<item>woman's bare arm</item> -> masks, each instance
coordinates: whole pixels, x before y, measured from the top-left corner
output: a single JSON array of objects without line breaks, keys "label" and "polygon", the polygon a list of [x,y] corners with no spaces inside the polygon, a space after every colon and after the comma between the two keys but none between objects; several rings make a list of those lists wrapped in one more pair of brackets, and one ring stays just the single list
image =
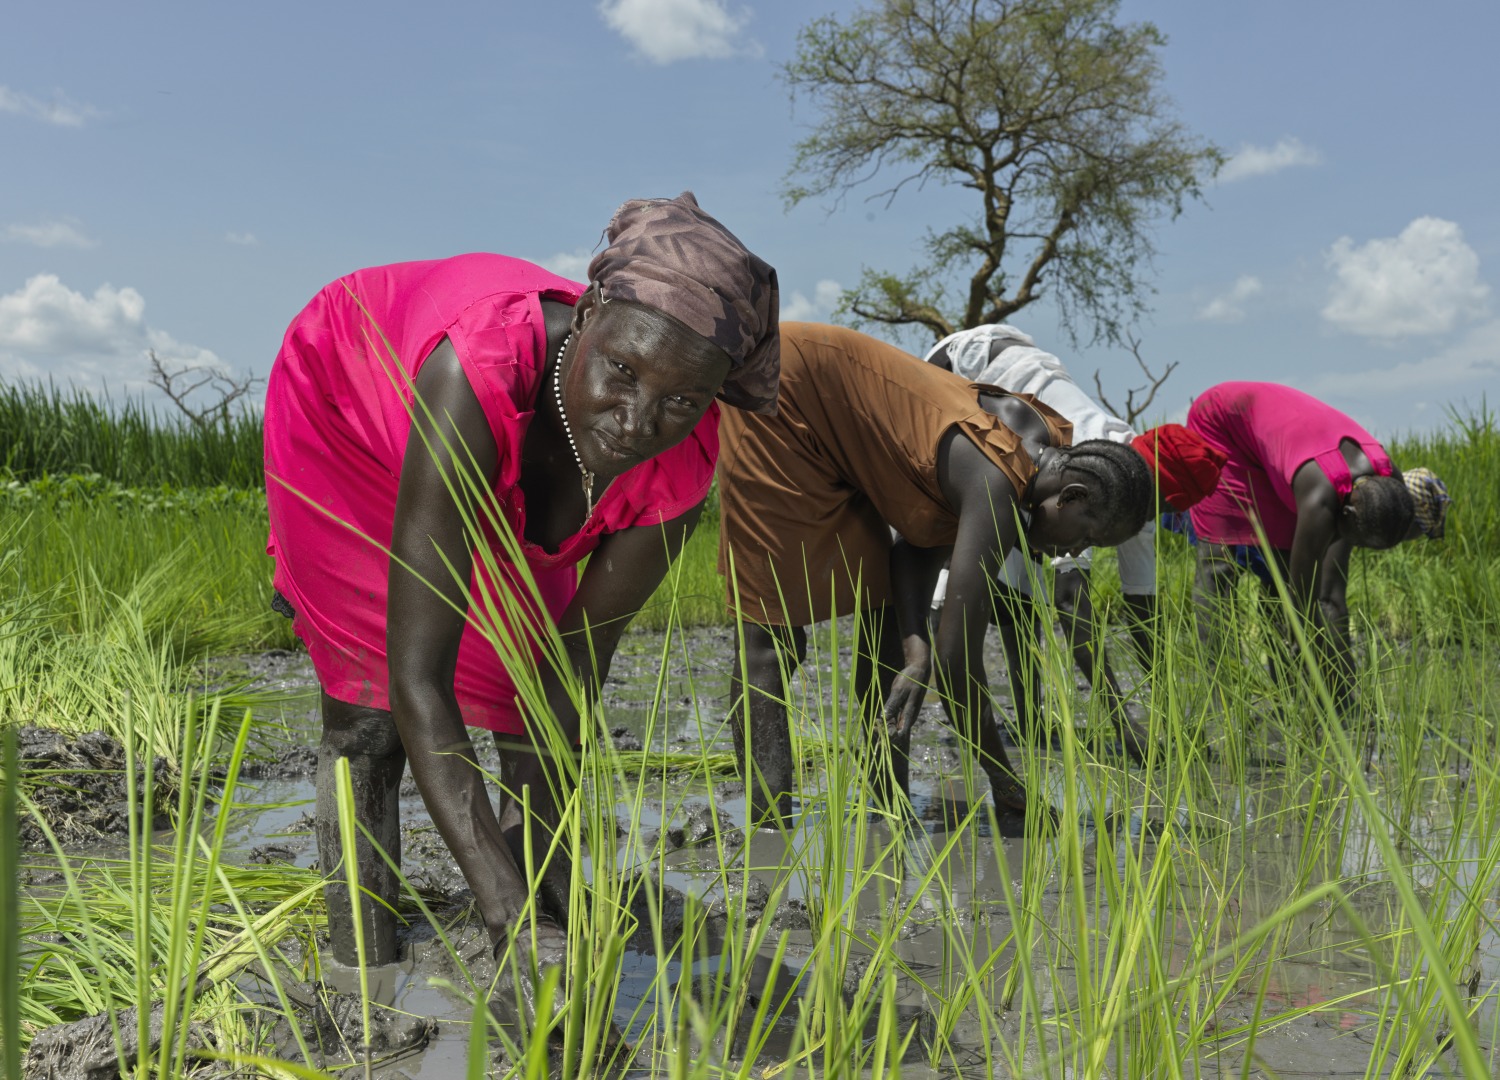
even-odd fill
[{"label": "woman's bare arm", "polygon": [[991,619],[991,585],[1009,551],[1019,540],[1016,491],[1001,471],[968,439],[953,431],[940,447],[938,476],[945,497],[958,514],[959,522],[950,566],[947,596],[936,634],[934,676],[953,727],[968,738],[993,786],[997,810],[1023,811],[1027,803],[1023,784],[1014,774],[1002,744],[991,703],[982,652],[985,635]]},{"label": "woman's bare arm", "polygon": [[454,693],[454,678],[469,596],[472,567],[471,539],[451,487],[462,489],[465,475],[482,491],[489,491],[498,470],[498,451],[482,409],[450,343],[445,339],[423,363],[415,383],[420,404],[402,464],[392,536],[387,613],[387,644],[392,714],[426,806],[474,893],[481,914],[493,939],[522,911],[530,891],[505,842]]}]

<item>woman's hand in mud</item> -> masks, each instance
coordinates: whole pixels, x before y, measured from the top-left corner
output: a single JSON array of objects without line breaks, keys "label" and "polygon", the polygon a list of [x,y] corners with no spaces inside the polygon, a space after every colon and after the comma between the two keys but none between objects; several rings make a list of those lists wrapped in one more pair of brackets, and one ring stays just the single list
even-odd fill
[{"label": "woman's hand in mud", "polygon": [[905,745],[909,740],[927,695],[931,674],[930,660],[922,660],[908,665],[894,677],[886,701],[884,716],[890,739],[899,745]]},{"label": "woman's hand in mud", "polygon": [[995,823],[1000,837],[1022,838],[1029,832],[1036,833],[1058,828],[1060,817],[1056,809],[1040,798],[1028,798],[1025,788],[1015,777],[1004,771],[997,771],[990,776],[995,812]]},{"label": "woman's hand in mud", "polygon": [[[559,1068],[569,1064],[560,1060],[564,1044],[562,1018],[568,1010],[563,987],[568,959],[567,933],[555,922],[544,915],[520,922],[512,937],[502,937],[494,946],[498,970],[489,999],[489,1010],[509,1041],[519,1048],[529,1044],[539,1029],[547,1030],[549,1075],[560,1075]],[[597,1051],[596,1065],[623,1069],[629,1065],[631,1051],[611,1016]],[[553,984],[550,1000],[544,996],[549,976]]]},{"label": "woman's hand in mud", "polygon": [[903,637],[902,646],[905,667],[893,678],[886,700],[884,717],[891,740],[899,746],[904,746],[908,743],[924,702],[931,680],[932,664],[931,647],[921,634],[913,633]]},{"label": "woman's hand in mud", "polygon": [[[567,940],[564,930],[547,916],[520,922],[513,934],[501,938],[494,947],[498,971],[489,1004],[496,1021],[503,1027],[511,1029],[512,1036],[519,1042],[537,1026],[538,996],[549,968],[558,968],[561,975],[567,961]],[[561,1003],[552,1001],[554,1008]]]}]

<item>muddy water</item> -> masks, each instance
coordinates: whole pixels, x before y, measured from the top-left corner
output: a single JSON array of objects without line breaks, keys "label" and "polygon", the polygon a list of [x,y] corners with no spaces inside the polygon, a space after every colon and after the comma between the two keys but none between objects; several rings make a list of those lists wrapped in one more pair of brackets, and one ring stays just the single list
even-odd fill
[{"label": "muddy water", "polygon": [[[1247,1076],[1363,1076],[1378,1053],[1372,1019],[1382,1006],[1381,977],[1344,914],[1323,906],[1294,919],[1287,932],[1297,958],[1274,965],[1265,977],[1265,1014],[1323,1006],[1316,1014],[1277,1024],[1261,1023]],[[1352,834],[1333,865],[1315,866],[1299,878],[1300,836],[1279,832],[1287,820],[1275,813],[1288,788],[1276,769],[1250,770],[1245,783],[1222,797],[1236,899],[1227,909],[1210,886],[1202,894],[1203,919],[1223,918],[1228,938],[1289,902],[1300,881],[1365,880],[1352,899],[1359,917],[1377,932],[1392,925],[1395,898],[1369,838]],[[954,919],[973,942],[1003,941],[1011,927],[1004,889],[1025,873],[1020,841],[993,839],[984,827],[969,827],[952,859],[950,908],[922,896],[895,946],[901,961],[931,985],[952,985],[950,938]],[[439,1021],[438,1035],[423,1052],[386,1065],[382,1076],[458,1076],[467,1058],[468,1007],[433,981],[452,976],[438,950],[418,940],[404,963],[371,973],[380,1001]],[[666,650],[666,684],[653,748],[671,750],[695,747],[724,713],[732,642],[726,631],[695,631]],[[772,972],[767,954],[760,977],[784,986],[814,952],[798,878],[783,882],[773,869],[786,861],[786,838],[759,832],[743,839],[744,802],[736,785],[720,783],[689,795],[675,812],[679,820],[712,801],[745,860],[768,888],[780,881],[786,890],[775,928],[787,930],[789,941],[781,972]],[[253,782],[254,800],[277,807],[240,818],[233,842],[244,858],[316,863],[305,815],[311,811],[312,777],[295,775]],[[913,747],[913,800],[929,834],[941,845],[966,812],[957,743],[930,704]],[[664,652],[659,635],[631,633],[623,644],[606,691],[610,723],[645,741]],[[408,873],[428,888],[461,900],[463,885],[434,832],[408,777],[402,804]],[[309,743],[315,739],[315,688],[304,658],[280,656],[256,661],[259,677],[290,695],[283,711],[289,728]],[[710,895],[720,879],[709,867],[712,851],[689,846],[668,855],[656,872],[666,884],[690,895]],[[917,1052],[904,1066],[906,1077],[975,1075],[985,1037],[973,1021],[961,1021],[950,1042],[973,1051],[969,1062],[947,1061],[932,1069]],[[627,952],[617,1019],[626,1024],[657,976],[657,961],[644,951]],[[1121,858],[1143,823],[1138,813],[1112,837],[1088,836],[1086,882],[1092,896],[1096,866]],[[1254,973],[1210,1021],[1225,1033],[1252,1022],[1262,974]],[[1038,987],[1043,1014],[1077,999],[1065,964],[1044,964]],[[1242,1075],[1243,1038],[1235,1035],[1197,1063],[1203,1075]],[[1191,928],[1169,920],[1160,948],[1167,971],[1179,971],[1190,962]],[[1492,929],[1483,936],[1478,959],[1481,986],[1491,988],[1500,976],[1500,939]],[[917,982],[906,982],[897,1003],[913,1024],[931,1024],[930,1005]],[[834,669],[830,657],[812,658],[803,684],[815,695]],[[1414,842],[1435,845],[1442,839],[1445,821],[1414,821]],[[882,896],[861,895],[855,924],[878,925]],[[1040,898],[1040,921],[1051,922],[1061,904],[1055,877]],[[727,728],[710,730],[710,750],[731,752]],[[1488,1003],[1478,1012],[1481,1034],[1493,1033],[1497,1019]],[[998,1016],[999,1032],[1015,1038],[1020,1019],[1012,1014]],[[990,670],[1000,698],[1006,698],[991,635]],[[356,989],[352,973],[329,976],[338,989]],[[988,998],[1002,998],[997,980]]]}]

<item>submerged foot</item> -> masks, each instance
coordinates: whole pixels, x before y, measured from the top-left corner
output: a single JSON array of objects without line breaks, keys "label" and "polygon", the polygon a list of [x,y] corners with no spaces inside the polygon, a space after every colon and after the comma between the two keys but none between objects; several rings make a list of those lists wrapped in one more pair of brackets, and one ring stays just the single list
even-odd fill
[{"label": "submerged foot", "polygon": [[1044,801],[1029,797],[1023,785],[1007,772],[996,772],[990,776],[998,834],[1003,837],[1017,838],[1026,836],[1029,825],[1033,832],[1049,827],[1055,830],[1060,819],[1056,810]]}]

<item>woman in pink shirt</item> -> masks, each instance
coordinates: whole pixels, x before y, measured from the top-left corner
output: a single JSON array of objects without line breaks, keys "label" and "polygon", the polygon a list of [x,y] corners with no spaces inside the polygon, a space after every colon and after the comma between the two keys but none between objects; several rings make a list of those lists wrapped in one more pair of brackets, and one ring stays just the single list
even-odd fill
[{"label": "woman in pink shirt", "polygon": [[[533,852],[547,852],[566,775],[530,751],[527,723],[554,722],[576,744],[580,717],[561,679],[544,661],[539,666],[549,717],[523,716],[509,673],[475,622],[510,600],[509,631],[535,654],[540,639],[534,594],[560,632],[566,659],[592,699],[626,624],[652,594],[698,518],[717,460],[718,399],[743,409],[775,410],[779,363],[776,274],[685,193],[674,200],[632,200],[619,210],[583,287],[522,261],[482,254],[358,271],[324,288],[292,323],[270,377],[265,418],[266,472],[278,609],[292,616],[321,680],[323,725],[317,793],[317,832],[322,866],[331,871],[340,856],[333,764],[349,759],[358,816],[387,854],[399,863],[398,787],[408,761],[427,807],[465,876],[497,951],[514,936],[538,965],[561,960],[568,867],[555,861],[544,881],[529,883],[520,867],[529,829]],[[465,725],[490,729],[501,743],[506,788],[496,817]],[[365,900],[361,910],[368,961],[387,964],[397,958],[396,918],[386,906]],[[357,852],[362,887],[387,904],[396,901],[396,876],[362,839]],[[335,957],[354,963],[353,917],[347,892],[330,886],[329,911]],[[488,582],[473,557],[478,543],[490,547],[504,581]],[[541,899],[533,933],[514,934],[532,893]],[[483,500],[449,494],[474,472]],[[500,533],[511,533],[526,566],[512,564]],[[527,787],[534,814],[527,820],[518,801]],[[491,512],[505,524],[475,529]],[[594,553],[580,579],[576,565]]]},{"label": "woman in pink shirt", "polygon": [[1297,607],[1309,618],[1326,676],[1340,704],[1348,703],[1352,673],[1346,595],[1348,557],[1352,547],[1384,549],[1421,534],[1413,498],[1383,447],[1354,420],[1301,391],[1271,383],[1227,382],[1210,388],[1192,402],[1186,426],[1227,457],[1215,491],[1190,509],[1192,526],[1199,540],[1194,591],[1202,640],[1212,641],[1214,615],[1258,542],[1256,523]]}]

